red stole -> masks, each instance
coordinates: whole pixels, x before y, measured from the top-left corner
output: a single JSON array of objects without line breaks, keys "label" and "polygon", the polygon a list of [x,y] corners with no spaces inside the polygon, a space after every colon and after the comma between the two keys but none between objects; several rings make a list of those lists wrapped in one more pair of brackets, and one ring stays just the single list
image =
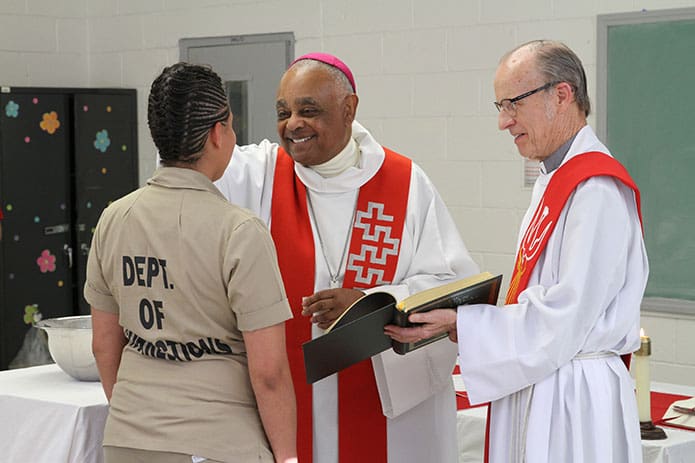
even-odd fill
[{"label": "red stole", "polygon": [[[587,152],[574,157],[559,167],[552,177],[537,207],[520,244],[505,304],[517,304],[519,294],[526,288],[532,271],[544,250],[562,211],[569,197],[579,184],[591,177],[598,176],[608,176],[616,178],[634,191],[638,214],[641,220],[640,192],[626,170],[617,160],[602,152]],[[489,406],[487,419],[485,445],[485,462],[488,462],[491,408]],[[621,357],[629,368],[630,354]]]},{"label": "red stole", "polygon": [[[286,343],[297,402],[297,446],[299,462],[312,462],[312,387],[307,385],[301,345],[311,339],[311,322],[301,314],[301,298],[314,293],[315,271],[313,235],[306,202],[306,189],[294,173],[294,161],[283,149],[279,147],[275,171],[271,211],[271,231],[277,250],[279,266],[294,317],[286,323]],[[380,170],[359,190],[343,287],[360,289],[392,283],[396,270],[406,212],[411,173],[411,160],[384,148],[386,155]],[[367,360],[338,373],[338,403],[339,461],[346,463],[364,461],[379,463],[387,461],[386,422],[382,410],[371,361]]]}]

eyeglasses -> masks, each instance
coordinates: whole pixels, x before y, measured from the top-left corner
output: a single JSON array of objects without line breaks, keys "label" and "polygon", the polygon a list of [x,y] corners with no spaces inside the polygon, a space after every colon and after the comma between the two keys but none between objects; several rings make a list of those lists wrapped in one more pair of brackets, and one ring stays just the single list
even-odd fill
[{"label": "eyeglasses", "polygon": [[513,98],[505,99],[498,102],[497,101],[493,102],[498,111],[504,110],[509,116],[514,117],[517,111],[516,104],[517,102],[534,94],[545,90],[558,83],[559,82],[549,82],[537,88],[517,96]]}]

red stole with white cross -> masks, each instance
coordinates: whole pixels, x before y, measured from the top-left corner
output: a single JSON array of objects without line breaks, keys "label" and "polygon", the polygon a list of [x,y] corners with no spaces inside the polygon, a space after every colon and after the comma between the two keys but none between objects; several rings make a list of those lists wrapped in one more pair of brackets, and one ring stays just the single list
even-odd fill
[{"label": "red stole with white cross", "polygon": [[[563,209],[571,194],[581,182],[595,176],[608,176],[616,178],[634,191],[638,215],[642,222],[639,190],[624,167],[615,159],[604,153],[595,151],[585,153],[575,156],[559,167],[552,177],[521,240],[505,304],[514,304],[518,302],[518,296],[527,286],[532,271],[542,254]],[[490,407],[488,413],[485,444],[485,462],[488,462],[490,419]],[[629,368],[630,355],[626,354],[621,358]]]},{"label": "red stole with white cross", "polygon": [[[307,207],[306,189],[294,172],[294,160],[280,147],[275,170],[271,212],[271,231],[277,250],[279,266],[294,318],[286,322],[286,342],[297,402],[297,446],[299,462],[312,462],[312,388],[307,384],[301,345],[311,339],[311,324],[308,318],[301,315],[301,298],[314,293],[315,271],[315,254],[312,230]],[[386,155],[381,168],[359,191],[343,285],[344,288],[362,289],[391,283],[395,275],[407,208],[412,164],[410,160],[384,147]],[[367,461],[377,463],[387,461],[386,422],[382,410],[371,361],[368,359],[338,373],[338,390],[339,462]]]}]

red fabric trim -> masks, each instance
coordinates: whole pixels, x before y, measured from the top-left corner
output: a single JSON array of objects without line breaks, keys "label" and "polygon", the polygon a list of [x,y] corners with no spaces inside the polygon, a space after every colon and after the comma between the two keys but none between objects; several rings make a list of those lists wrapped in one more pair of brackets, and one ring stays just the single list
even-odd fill
[{"label": "red fabric trim", "polygon": [[[629,175],[626,169],[615,159],[604,153],[598,152],[588,152],[576,156],[569,160],[558,169],[552,177],[544,193],[543,197],[523,238],[517,255],[509,289],[506,298],[505,304],[513,304],[517,302],[519,294],[526,288],[531,274],[551,235],[559,217],[569,197],[579,184],[591,177],[598,176],[610,176],[619,180],[634,191],[639,219],[642,224],[640,193],[636,185]],[[485,463],[489,461],[489,438],[491,407],[489,407],[486,429],[485,450]],[[629,369],[630,354],[626,354],[620,357]]]},{"label": "red fabric trim", "polygon": [[[294,173],[294,161],[283,149],[279,147],[274,178],[271,213],[271,231],[277,250],[279,265],[294,318],[286,323],[287,348],[297,400],[298,429],[297,442],[299,462],[312,462],[312,399],[311,386],[307,384],[301,348],[301,344],[311,338],[311,323],[301,315],[301,298],[314,293],[315,269],[313,236],[306,201],[306,189]],[[367,461],[377,463],[387,461],[386,420],[383,414],[371,360],[367,360],[338,373],[339,462]],[[400,241],[406,214],[412,161],[385,148],[386,155],[384,163],[376,175],[361,188],[358,196],[357,209],[367,212],[369,201],[384,203],[385,213],[393,216],[392,235]],[[395,274],[398,258],[397,254],[388,259],[386,265],[378,266],[370,263],[369,267],[383,270],[386,281],[391,282]],[[362,229],[353,228],[349,254],[358,253],[363,241]],[[368,287],[355,281],[357,272],[348,271],[342,287]]]},{"label": "red fabric trim", "polygon": [[[368,359],[338,373],[339,452],[339,462],[366,462],[375,463],[387,461],[387,423],[383,413],[371,359]],[[385,148],[386,155],[383,164],[375,176],[360,188],[357,203],[357,212],[369,213],[369,202],[377,202],[384,205],[383,215],[393,216],[393,222],[383,223],[391,228],[391,237],[397,239],[400,246],[407,207],[412,162],[408,159]],[[343,287],[350,288],[364,288],[392,282],[395,274],[398,261],[398,253],[388,257],[385,264],[381,265],[370,262],[355,262],[383,272],[382,282],[373,277],[367,282],[357,282],[356,279],[360,277],[355,270],[346,270]],[[353,227],[348,263],[351,256],[360,255],[363,243],[375,246],[375,241],[365,237],[365,229]],[[374,233],[374,221],[373,225],[369,232]]]},{"label": "red fabric trim", "polygon": [[[350,262],[358,266],[368,266],[369,270],[384,271],[380,281],[377,273],[362,272],[358,275],[356,270],[346,269],[343,286],[349,288],[368,288],[393,282],[398,262],[398,251],[392,254],[384,253],[378,256],[374,256],[368,250],[366,258],[386,256],[386,262],[382,264],[375,262],[355,259],[362,253],[362,245],[376,246],[382,249],[389,249],[393,246],[384,242],[385,237],[398,241],[398,247],[396,251],[400,250],[400,246],[407,208],[412,164],[411,160],[400,155],[384,147],[386,155],[383,164],[374,177],[361,187],[357,202],[357,211],[369,215],[363,222],[369,224],[368,230],[354,227],[350,245],[349,256],[353,258]],[[383,207],[382,215],[390,218],[384,220],[375,215],[379,213],[370,208],[370,203],[380,203]],[[390,236],[379,230],[380,225],[391,229]],[[356,222],[360,221],[356,216]]]},{"label": "red fabric trim", "polygon": [[[517,302],[518,295],[525,289],[533,269],[550,237],[560,215],[570,195],[580,183],[591,177],[598,176],[611,176],[616,178],[634,191],[640,222],[642,222],[640,198],[639,190],[625,169],[618,161],[604,153],[598,152],[588,152],[576,156],[569,160],[557,170],[551,179],[544,193],[542,200],[534,214],[534,218],[541,220],[533,220],[526,231],[517,255],[510,285],[506,299],[506,304],[512,304]],[[548,215],[541,219],[546,207]]]},{"label": "red fabric trim", "polygon": [[313,294],[315,269],[313,236],[308,214],[305,186],[296,178],[294,171],[294,161],[283,149],[279,147],[274,177],[271,211],[271,234],[276,246],[279,266],[288,298],[294,317],[286,322],[286,344],[297,403],[297,441],[298,461],[311,463],[313,454],[312,425],[312,387],[307,382],[301,345],[311,338],[311,322],[301,314],[301,298]]}]

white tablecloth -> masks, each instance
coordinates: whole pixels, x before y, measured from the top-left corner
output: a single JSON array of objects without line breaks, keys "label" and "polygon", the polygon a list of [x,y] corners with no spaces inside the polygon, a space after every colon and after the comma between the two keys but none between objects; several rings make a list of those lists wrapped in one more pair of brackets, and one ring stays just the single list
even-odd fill
[{"label": "white tablecloth", "polygon": [[11,463],[103,463],[102,443],[104,426],[108,412],[108,405],[100,383],[78,381],[67,375],[56,364],[15,370],[0,371],[0,461]]},{"label": "white tablecloth", "polygon": [[[652,441],[642,440],[643,453],[643,463],[695,463],[695,432],[663,426],[668,439]],[[487,407],[479,407],[457,411],[457,422],[459,454],[459,463],[481,463],[483,459],[483,450],[485,434],[485,425],[487,417]],[[663,383],[652,382],[651,389],[657,392],[695,396],[695,388],[686,386]],[[455,374],[454,381],[457,392],[463,389],[463,384]],[[661,418],[653,416],[654,420]]]}]

